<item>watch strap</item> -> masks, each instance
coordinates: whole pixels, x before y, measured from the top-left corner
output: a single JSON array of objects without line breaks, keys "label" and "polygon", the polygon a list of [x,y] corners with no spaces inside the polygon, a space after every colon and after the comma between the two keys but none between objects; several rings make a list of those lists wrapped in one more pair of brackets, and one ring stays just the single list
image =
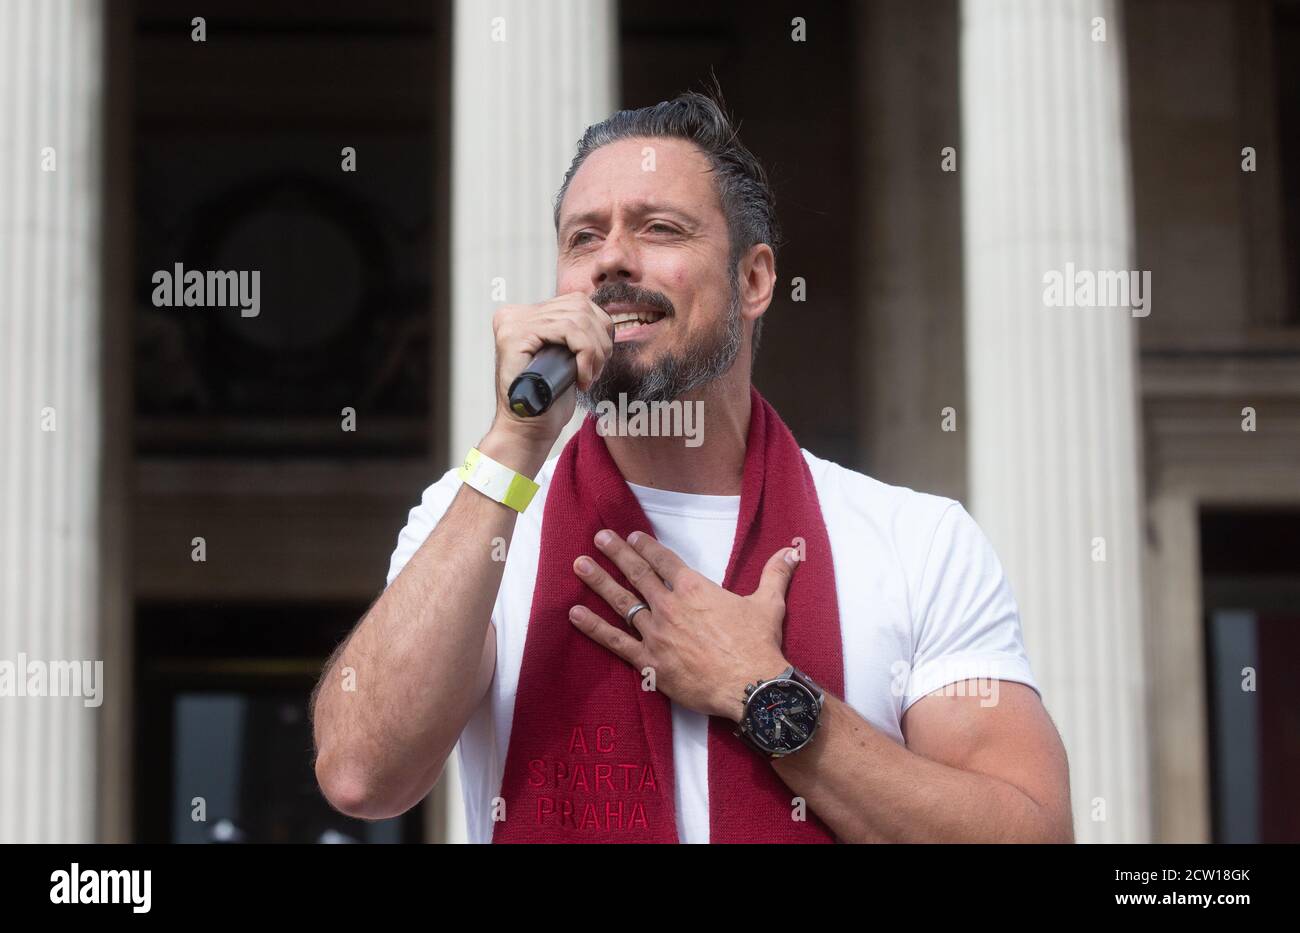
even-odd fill
[{"label": "watch strap", "polygon": [[792,666],[784,676],[787,679],[793,680],[801,684],[810,690],[817,699],[819,706],[824,703],[824,691],[812,678],[800,670]]}]

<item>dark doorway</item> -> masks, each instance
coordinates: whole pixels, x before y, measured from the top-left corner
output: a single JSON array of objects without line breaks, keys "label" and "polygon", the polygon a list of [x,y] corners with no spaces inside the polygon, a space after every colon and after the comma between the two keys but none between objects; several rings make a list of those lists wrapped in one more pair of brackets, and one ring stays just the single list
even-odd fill
[{"label": "dark doorway", "polygon": [[[341,816],[321,796],[314,778],[307,701],[327,657],[382,587],[387,553],[428,464],[445,458],[441,349],[446,344],[450,3],[228,0],[207,10],[183,9],[166,0],[137,0],[130,43],[132,212],[133,536],[135,618],[134,815],[135,839],[148,842],[413,841],[423,837],[420,807],[398,820],[368,823]],[[194,303],[185,295],[190,271],[199,273],[207,287]],[[239,294],[211,290],[224,281]]]},{"label": "dark doorway", "polygon": [[347,604],[283,605],[193,605],[146,604],[137,611],[137,753],[136,840],[142,842],[199,843],[284,843],[415,842],[423,838],[421,806],[399,818],[375,822],[352,819],[333,810],[321,796],[315,779],[308,700],[327,656],[366,607]]},{"label": "dark doorway", "polygon": [[1300,810],[1295,803],[1300,781],[1300,631],[1300,510],[1206,510],[1201,511],[1201,530],[1211,742],[1212,808],[1215,843],[1300,843]]}]

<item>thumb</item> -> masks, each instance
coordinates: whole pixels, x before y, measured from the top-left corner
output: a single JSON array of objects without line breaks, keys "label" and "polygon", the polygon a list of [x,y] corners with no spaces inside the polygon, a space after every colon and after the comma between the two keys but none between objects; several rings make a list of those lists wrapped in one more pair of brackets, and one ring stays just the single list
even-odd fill
[{"label": "thumb", "polygon": [[769,559],[762,572],[759,583],[754,595],[762,599],[783,603],[792,577],[798,564],[798,553],[793,547],[787,547],[779,550]]}]

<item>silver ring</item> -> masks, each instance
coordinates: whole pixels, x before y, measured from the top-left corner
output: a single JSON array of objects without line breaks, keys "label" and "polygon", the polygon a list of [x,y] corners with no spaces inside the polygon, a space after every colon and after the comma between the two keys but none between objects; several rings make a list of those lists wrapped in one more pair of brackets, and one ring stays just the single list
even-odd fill
[{"label": "silver ring", "polygon": [[639,611],[649,609],[648,605],[641,601],[630,608],[626,616],[626,621],[630,627],[634,627],[633,618]]}]

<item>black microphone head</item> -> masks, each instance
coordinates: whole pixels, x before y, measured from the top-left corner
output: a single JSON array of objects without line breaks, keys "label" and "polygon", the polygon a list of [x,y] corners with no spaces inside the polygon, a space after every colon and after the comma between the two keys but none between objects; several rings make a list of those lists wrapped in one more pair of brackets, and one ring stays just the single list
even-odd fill
[{"label": "black microphone head", "polygon": [[545,379],[537,373],[526,371],[516,378],[510,386],[508,396],[511,409],[521,417],[534,417],[543,413],[549,408],[553,400],[552,392]]},{"label": "black microphone head", "polygon": [[509,386],[508,399],[512,410],[522,417],[534,417],[548,410],[556,398],[565,392],[576,380],[577,367],[575,355],[563,344],[547,344],[534,355],[528,365]]}]

